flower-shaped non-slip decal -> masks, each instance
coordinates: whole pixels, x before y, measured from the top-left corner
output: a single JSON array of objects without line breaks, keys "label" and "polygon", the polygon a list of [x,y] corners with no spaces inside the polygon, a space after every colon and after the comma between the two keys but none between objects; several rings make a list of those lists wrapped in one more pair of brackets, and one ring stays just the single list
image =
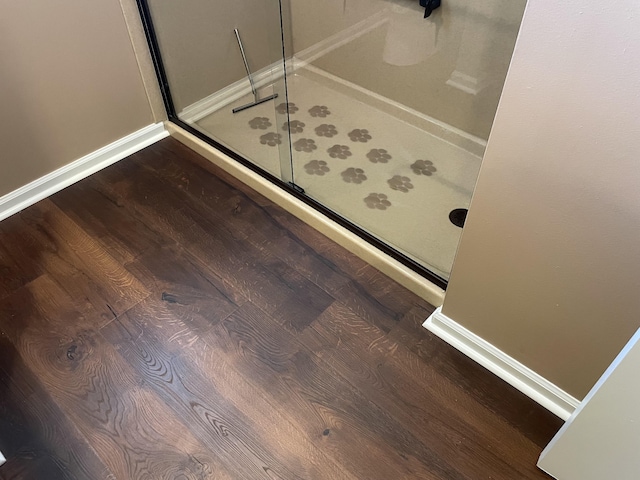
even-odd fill
[{"label": "flower-shaped non-slip decal", "polygon": [[282,135],[277,133],[271,132],[266,134],[265,134],[260,137],[260,143],[264,145],[273,146],[274,146],[278,145],[282,143]]},{"label": "flower-shaped non-slip decal", "polygon": [[299,110],[299,108],[294,104],[296,103],[280,103],[280,104],[276,106],[276,111],[281,114],[287,113],[288,110],[289,114],[293,114]]},{"label": "flower-shaped non-slip decal", "polygon": [[377,193],[370,193],[364,200],[368,208],[381,210],[385,210],[392,205],[385,194]]},{"label": "flower-shaped non-slip decal", "polygon": [[304,165],[305,170],[308,174],[313,175],[319,175],[321,176],[330,171],[329,167],[327,166],[327,162],[323,161],[313,160],[308,163]]},{"label": "flower-shaped non-slip decal", "polygon": [[317,145],[316,145],[314,140],[310,139],[302,138],[293,143],[294,149],[299,152],[311,152],[317,149]]},{"label": "flower-shaped non-slip decal", "polygon": [[315,131],[318,136],[330,138],[338,134],[338,132],[335,126],[336,125],[327,124],[323,124],[315,128]]},{"label": "flower-shaped non-slip decal", "polygon": [[293,120],[289,122],[285,122],[282,127],[282,129],[286,131],[290,131],[292,133],[302,133],[306,124],[298,120]]},{"label": "flower-shaped non-slip decal", "polygon": [[311,116],[313,117],[317,117],[324,118],[331,114],[327,106],[314,106],[308,111]]},{"label": "flower-shaped non-slip decal", "polygon": [[350,183],[359,184],[367,180],[367,178],[363,170],[359,168],[354,168],[352,167],[347,169],[341,173],[342,178],[345,182]]},{"label": "flower-shaped non-slip decal", "polygon": [[348,133],[348,135],[352,141],[356,142],[360,142],[364,143],[368,142],[372,138],[369,134],[368,130],[364,129],[355,129]]},{"label": "flower-shaped non-slip decal", "polygon": [[349,147],[344,145],[334,145],[327,150],[331,158],[335,158],[344,159],[352,155]]},{"label": "flower-shaped non-slip decal", "polygon": [[396,175],[387,181],[391,189],[407,193],[409,190],[415,188],[411,182],[410,178],[404,176]]},{"label": "flower-shaped non-slip decal", "polygon": [[258,129],[265,130],[271,126],[272,125],[268,117],[256,117],[254,118],[248,122],[251,129]]},{"label": "flower-shaped non-slip decal", "polygon": [[384,149],[371,149],[366,155],[369,160],[373,163],[386,163],[393,157]]},{"label": "flower-shaped non-slip decal", "polygon": [[412,170],[415,174],[422,175],[430,176],[438,170],[433,166],[433,162],[426,160],[418,160],[411,165]]}]

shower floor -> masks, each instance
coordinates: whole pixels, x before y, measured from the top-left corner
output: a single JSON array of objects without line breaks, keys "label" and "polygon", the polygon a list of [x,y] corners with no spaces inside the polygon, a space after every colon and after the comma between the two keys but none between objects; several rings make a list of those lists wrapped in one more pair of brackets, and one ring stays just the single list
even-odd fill
[{"label": "shower floor", "polygon": [[286,108],[283,97],[236,114],[231,114],[231,108],[248,103],[252,96],[244,97],[197,121],[194,126],[280,178],[280,155],[288,156],[287,129],[292,131],[293,179],[308,195],[415,260],[443,278],[448,278],[462,230],[451,223],[449,213],[455,209],[468,207],[480,165],[481,157],[367,102],[346,93],[344,86],[310,72],[307,76],[303,70],[288,78],[290,125],[286,125],[282,114]]}]

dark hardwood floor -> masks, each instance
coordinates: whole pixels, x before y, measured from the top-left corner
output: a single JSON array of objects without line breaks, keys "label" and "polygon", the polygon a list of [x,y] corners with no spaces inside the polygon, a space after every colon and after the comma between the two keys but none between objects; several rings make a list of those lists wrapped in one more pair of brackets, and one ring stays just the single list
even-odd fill
[{"label": "dark hardwood floor", "polygon": [[165,139],[0,223],[0,449],[8,459],[0,469],[1,479],[470,479],[548,479],[535,467],[538,454],[560,426],[561,421],[420,327],[433,307],[172,139]]}]

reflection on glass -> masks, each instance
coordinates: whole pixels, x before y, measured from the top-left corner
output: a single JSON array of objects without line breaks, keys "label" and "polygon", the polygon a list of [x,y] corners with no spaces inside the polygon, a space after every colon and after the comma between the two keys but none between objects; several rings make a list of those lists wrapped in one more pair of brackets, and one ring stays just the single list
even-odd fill
[{"label": "reflection on glass", "polygon": [[[443,278],[448,278],[461,232],[461,215],[450,221],[451,211],[462,212],[468,207],[509,64],[526,0],[447,0],[426,19],[418,0],[283,0],[260,2],[245,0],[186,0],[179,2],[148,0],[177,117],[279,178],[303,188],[305,193]],[[276,98],[233,114],[233,108],[255,101],[245,67],[253,73],[258,98],[278,94]],[[245,64],[233,29],[238,29],[247,56]]]}]

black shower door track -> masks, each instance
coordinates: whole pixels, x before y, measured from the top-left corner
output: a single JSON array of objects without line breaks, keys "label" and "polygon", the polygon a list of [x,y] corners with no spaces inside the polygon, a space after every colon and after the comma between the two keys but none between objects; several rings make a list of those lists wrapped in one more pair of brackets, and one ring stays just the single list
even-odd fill
[{"label": "black shower door track", "polygon": [[261,176],[321,213],[332,221],[348,230],[397,261],[441,288],[446,289],[447,285],[447,280],[429,270],[414,260],[395,249],[363,229],[287,183],[259,167],[243,156],[207,136],[178,118],[173,103],[165,69],[163,63],[149,8],[146,0],[136,0],[149,46],[153,63],[160,85],[161,92],[169,120],[182,128],[235,160],[252,171]]}]

